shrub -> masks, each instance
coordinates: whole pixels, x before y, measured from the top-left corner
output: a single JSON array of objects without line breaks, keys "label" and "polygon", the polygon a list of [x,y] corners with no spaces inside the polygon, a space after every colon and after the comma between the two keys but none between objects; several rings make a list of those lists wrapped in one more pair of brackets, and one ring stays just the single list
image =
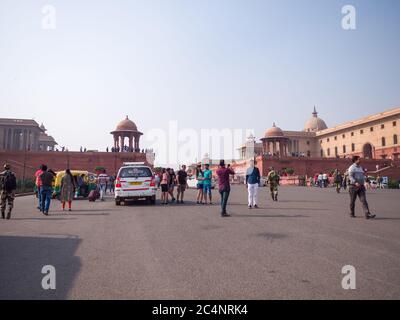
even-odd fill
[{"label": "shrub", "polygon": [[23,193],[34,192],[35,186],[35,181],[31,179],[25,179],[25,181],[21,180],[17,180],[17,186],[16,193]]},{"label": "shrub", "polygon": [[395,180],[389,180],[388,184],[388,188],[391,189],[399,189],[399,182]]}]

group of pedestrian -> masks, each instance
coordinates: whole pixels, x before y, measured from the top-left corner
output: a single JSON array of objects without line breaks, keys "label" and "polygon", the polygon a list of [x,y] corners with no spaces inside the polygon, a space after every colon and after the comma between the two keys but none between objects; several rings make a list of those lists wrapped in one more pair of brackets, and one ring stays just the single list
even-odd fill
[{"label": "group of pedestrian", "polygon": [[[370,212],[366,197],[366,181],[365,172],[360,164],[360,156],[353,156],[352,164],[343,176],[339,170],[335,170],[333,177],[337,192],[340,192],[344,180],[349,187],[350,201],[350,217],[355,217],[355,202],[358,196],[362,204],[366,219],[372,219],[376,216]],[[158,180],[161,190],[161,203],[165,205],[169,203],[169,196],[171,196],[171,201],[182,204],[184,203],[184,196],[187,186],[188,173],[184,164],[176,174],[172,168],[163,168]],[[38,200],[38,208],[44,215],[48,215],[53,194],[53,183],[56,176],[55,172],[43,164],[35,174],[36,180],[36,192]],[[4,164],[4,170],[0,175],[1,215],[2,219],[10,219],[17,186],[16,174],[12,172],[10,164]],[[83,175],[75,178],[70,170],[66,169],[61,181],[60,199],[63,212],[68,203],[68,210],[72,211],[72,202],[76,194],[76,188],[87,188]],[[218,179],[218,190],[220,195],[221,217],[228,217],[227,206],[231,189],[230,184],[230,177],[235,174],[234,170],[221,159],[216,175]],[[212,195],[211,190],[213,174],[207,163],[203,167],[200,163],[196,168],[195,174],[197,181],[197,204],[212,204]],[[246,182],[248,193],[248,209],[258,208],[258,189],[260,184],[261,176],[259,169],[255,166],[255,161],[251,160],[250,165],[246,172]],[[271,199],[278,202],[278,189],[280,177],[277,171],[272,166],[267,177],[270,188]],[[100,199],[103,200],[108,185],[114,185],[113,177],[109,177],[104,170],[97,178],[97,187],[100,192]],[[175,185],[177,189],[177,198],[173,197]]]}]

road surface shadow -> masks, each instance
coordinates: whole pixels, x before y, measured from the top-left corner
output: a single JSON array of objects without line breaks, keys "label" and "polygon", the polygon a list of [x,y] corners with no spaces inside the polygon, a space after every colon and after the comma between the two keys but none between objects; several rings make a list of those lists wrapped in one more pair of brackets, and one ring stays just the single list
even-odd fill
[{"label": "road surface shadow", "polygon": [[310,216],[302,215],[271,215],[253,214],[232,214],[232,217],[251,217],[270,218],[307,218]]},{"label": "road surface shadow", "polygon": [[[77,218],[70,217],[58,218],[53,218],[50,216],[44,216],[43,214],[43,217],[33,218],[12,218],[12,220],[17,220],[21,221],[28,220],[37,220],[42,221],[46,220],[48,221],[65,220],[76,220]],[[54,216],[58,216],[55,214],[51,215]]]},{"label": "road surface shadow", "polygon": [[[76,211],[70,211],[72,212],[66,211],[65,213],[51,214],[51,216],[66,216],[64,217],[73,216],[107,216],[111,214],[106,212],[102,213],[92,213],[89,211],[82,211],[78,210]],[[86,213],[80,213],[82,212],[88,212]]]},{"label": "road surface shadow", "polygon": [[279,240],[282,239],[287,238],[287,236],[286,234],[272,233],[264,232],[266,233],[259,233],[255,235],[258,237],[260,237],[264,238],[269,241],[272,242],[275,240]]},{"label": "road surface shadow", "polygon": [[[75,237],[59,238],[61,237],[30,237],[8,236],[0,236],[0,300],[6,299],[10,300],[22,299],[26,300],[37,299],[66,299],[69,291],[73,284],[74,280],[80,269],[81,265],[80,259],[74,255],[81,241],[79,238]],[[41,285],[44,275],[41,272],[44,265],[51,265],[55,267],[56,271],[56,290],[44,290]]]}]

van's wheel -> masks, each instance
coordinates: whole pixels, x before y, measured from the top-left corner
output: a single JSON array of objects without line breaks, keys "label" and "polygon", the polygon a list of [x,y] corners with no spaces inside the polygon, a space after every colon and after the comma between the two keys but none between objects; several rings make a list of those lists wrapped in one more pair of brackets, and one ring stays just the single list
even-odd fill
[{"label": "van's wheel", "polygon": [[155,205],[156,203],[156,196],[152,196],[150,199],[150,204]]},{"label": "van's wheel", "polygon": [[121,205],[121,200],[120,199],[116,199],[115,202],[116,205],[119,206]]}]

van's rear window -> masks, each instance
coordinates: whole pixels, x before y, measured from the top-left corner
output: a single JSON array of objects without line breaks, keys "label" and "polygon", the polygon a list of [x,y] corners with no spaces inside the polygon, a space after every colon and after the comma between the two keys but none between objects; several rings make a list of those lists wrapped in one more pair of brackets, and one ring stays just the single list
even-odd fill
[{"label": "van's rear window", "polygon": [[129,178],[148,177],[152,177],[152,173],[150,169],[145,167],[134,167],[130,168],[122,168],[120,172],[120,178]]}]

